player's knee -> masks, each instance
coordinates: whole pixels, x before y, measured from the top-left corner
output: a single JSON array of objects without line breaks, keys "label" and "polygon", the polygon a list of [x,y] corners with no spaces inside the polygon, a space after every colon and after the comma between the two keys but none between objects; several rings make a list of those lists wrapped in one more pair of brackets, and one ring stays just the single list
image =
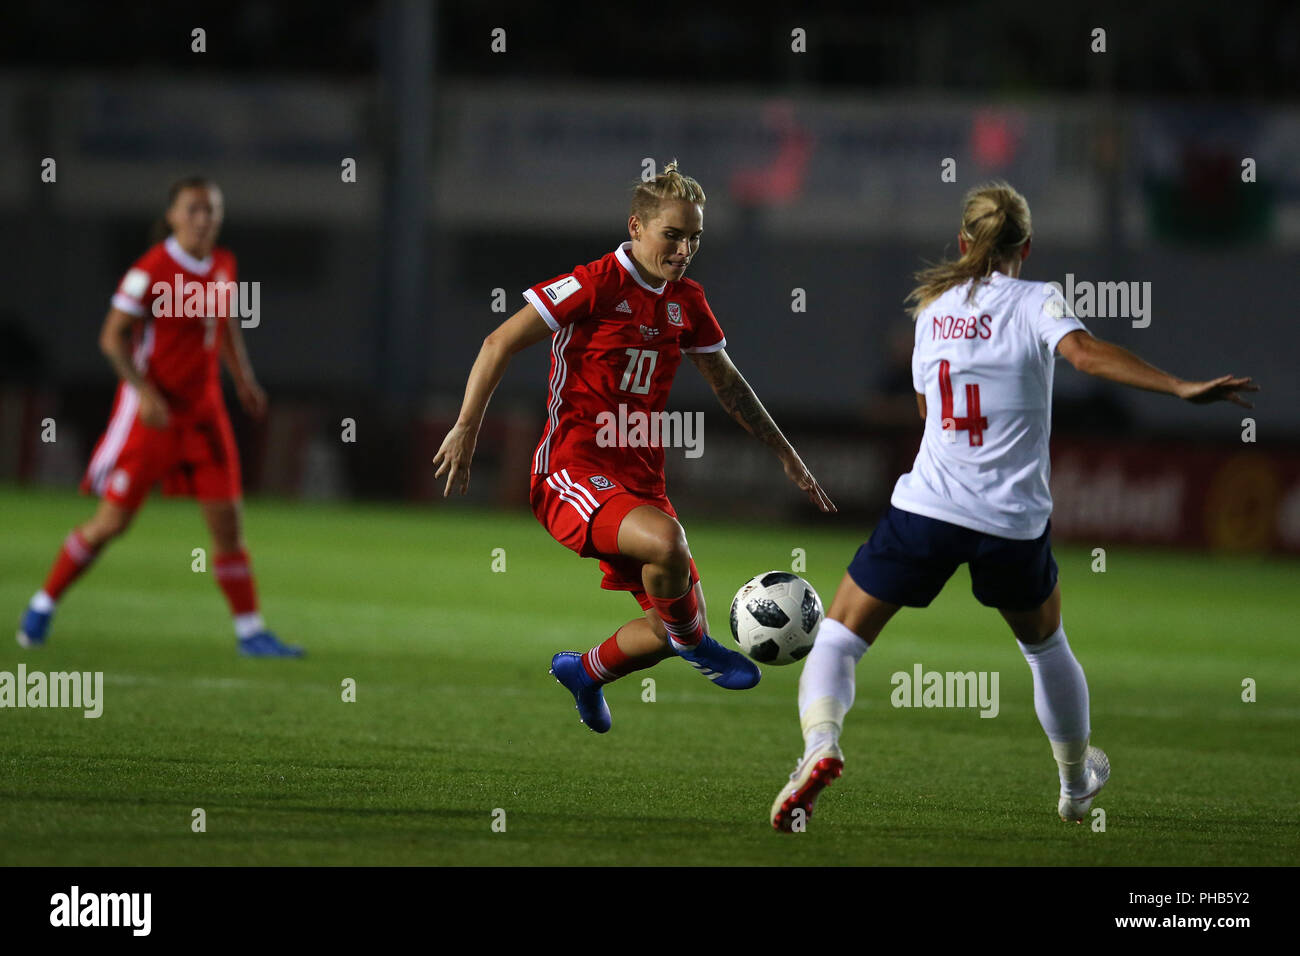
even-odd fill
[{"label": "player's knee", "polygon": [[1023,644],[1030,646],[1040,644],[1046,641],[1055,633],[1059,626],[1059,619],[1051,621],[1046,618],[1042,618],[1032,623],[1024,623],[1012,628],[1017,639]]},{"label": "player's knee", "polygon": [[129,529],[133,516],[133,512],[120,510],[116,510],[110,513],[96,516],[83,530],[83,535],[91,546],[100,546],[123,534]]},{"label": "player's knee", "polygon": [[689,571],[690,561],[690,552],[684,532],[680,525],[674,521],[671,525],[666,527],[656,536],[653,563],[667,571],[676,572]]},{"label": "player's knee", "polygon": [[214,546],[218,554],[229,554],[241,552],[244,547],[243,539],[237,530],[222,529],[213,533]]},{"label": "player's knee", "polygon": [[220,553],[240,550],[243,546],[241,527],[238,511],[233,507],[214,507],[210,506],[205,509],[205,515],[214,543]]}]

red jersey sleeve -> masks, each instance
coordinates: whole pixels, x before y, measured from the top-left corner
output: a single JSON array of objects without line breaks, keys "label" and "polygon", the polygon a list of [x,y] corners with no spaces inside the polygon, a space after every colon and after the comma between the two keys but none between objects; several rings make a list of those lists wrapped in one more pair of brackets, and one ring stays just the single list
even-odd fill
[{"label": "red jersey sleeve", "polygon": [[148,313],[153,299],[152,287],[154,283],[153,268],[156,264],[156,257],[151,249],[133,264],[123,277],[111,299],[112,306],[132,316],[143,317]]},{"label": "red jersey sleeve", "polygon": [[[229,250],[220,250],[220,257],[214,256],[214,265],[212,273],[214,281],[238,283],[238,269],[236,257]],[[227,317],[227,321],[218,322],[218,338],[219,344],[230,337],[230,322],[242,322],[242,317],[237,314]]]},{"label": "red jersey sleeve", "polygon": [[585,266],[578,266],[571,272],[537,284],[524,291],[524,298],[533,305],[551,330],[555,331],[593,315],[597,300],[597,281]]},{"label": "red jersey sleeve", "polygon": [[725,348],[726,342],[724,334],[702,291],[698,289],[692,306],[689,326],[680,340],[681,351],[685,353],[709,353]]}]

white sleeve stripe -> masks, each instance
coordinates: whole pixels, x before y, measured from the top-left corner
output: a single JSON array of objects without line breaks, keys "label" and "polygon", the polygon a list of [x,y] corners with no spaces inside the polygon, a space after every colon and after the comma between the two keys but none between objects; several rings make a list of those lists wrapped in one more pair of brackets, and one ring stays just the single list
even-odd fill
[{"label": "white sleeve stripe", "polygon": [[553,331],[559,331],[560,327],[558,322],[557,322],[539,296],[531,289],[531,288],[524,291],[523,295],[527,302],[534,306],[548,326]]},{"label": "white sleeve stripe", "polygon": [[138,301],[120,292],[113,295],[111,302],[112,306],[126,313],[136,317],[141,317],[145,315],[145,309]]},{"label": "white sleeve stripe", "polygon": [[726,345],[725,337],[718,342],[709,346],[692,347],[681,350],[687,353],[711,353],[723,349]]}]

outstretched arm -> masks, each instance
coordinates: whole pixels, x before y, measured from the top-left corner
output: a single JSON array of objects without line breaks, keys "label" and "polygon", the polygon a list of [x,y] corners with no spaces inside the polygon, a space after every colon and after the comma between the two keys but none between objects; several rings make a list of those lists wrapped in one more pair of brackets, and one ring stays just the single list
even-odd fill
[{"label": "outstretched arm", "polygon": [[1174,377],[1156,368],[1122,347],[1096,338],[1085,331],[1077,330],[1063,336],[1056,349],[1078,370],[1091,375],[1146,390],[1168,394],[1199,404],[1227,400],[1245,408],[1254,407],[1237,393],[1259,391],[1249,378],[1226,375],[1207,381],[1191,382]]},{"label": "outstretched arm", "polygon": [[238,315],[227,318],[227,335],[220,337],[220,356],[234,383],[239,401],[247,413],[255,418],[261,418],[265,413],[267,402],[266,394],[256,380],[242,335],[242,329]]},{"label": "outstretched arm", "polygon": [[444,498],[454,489],[463,495],[468,487],[471,461],[476,445],[477,435],[492,394],[499,383],[511,358],[516,352],[549,336],[551,331],[534,307],[529,303],[486,337],[469,375],[462,406],[457,422],[444,439],[433,461],[438,467],[434,478],[448,474]]},{"label": "outstretched arm", "polygon": [[723,348],[712,353],[687,353],[714,392],[723,408],[748,432],[773,450],[782,462],[787,476],[809,495],[809,499],[824,512],[836,512],[836,508],[776,425],[749,385],[732,362]]}]

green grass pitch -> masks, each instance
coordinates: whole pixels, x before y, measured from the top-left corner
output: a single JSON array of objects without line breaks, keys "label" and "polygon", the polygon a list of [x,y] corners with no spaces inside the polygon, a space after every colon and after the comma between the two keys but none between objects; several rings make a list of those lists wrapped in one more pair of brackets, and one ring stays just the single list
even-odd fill
[{"label": "green grass pitch", "polygon": [[[1094,742],[1110,752],[1114,776],[1097,804],[1106,811],[1104,833],[1057,819],[1055,767],[1033,711],[1030,672],[999,616],[975,604],[963,569],[928,611],[901,611],[859,666],[857,704],[847,719],[845,776],[823,796],[806,834],[775,835],[766,814],[801,747],[794,702],[799,666],[768,669],[756,690],[723,692],[675,660],[607,689],[615,726],[601,737],[580,726],[569,695],[546,673],[553,651],[589,648],[638,612],[630,596],[599,590],[597,566],[564,550],[528,515],[475,511],[457,502],[430,508],[249,502],[246,528],[266,619],[282,638],[307,646],[306,661],[238,659],[223,599],[209,575],[191,571],[192,549],[209,545],[193,503],[152,498],[134,526],[66,596],[45,648],[22,652],[7,634],[0,645],[0,670],[104,671],[104,714],[97,720],[69,710],[0,709],[0,862],[6,865],[453,864],[597,864],[1188,865],[1294,864],[1298,849],[1295,796],[1300,778],[1300,680],[1294,664],[1296,562],[1156,553],[1107,546],[1107,573],[1092,573],[1090,548],[1059,548],[1066,629],[1090,683]],[[730,644],[726,615],[733,591],[755,572],[790,566],[792,548],[806,549],[806,575],[828,601],[865,528],[826,518],[818,530],[717,525],[686,513],[683,521],[704,579],[713,633]],[[0,600],[12,628],[69,527],[88,516],[94,502],[71,493],[23,490],[0,487]],[[1000,672],[1000,714],[991,720],[973,710],[892,708],[890,675],[920,662],[927,670]],[[1258,681],[1257,703],[1241,701],[1245,677]],[[206,832],[191,831],[193,809],[206,811]],[[643,701],[642,676],[655,679],[655,701]],[[356,702],[342,701],[344,679],[356,680]],[[492,571],[495,548],[504,549],[506,572]],[[495,810],[504,810],[504,833],[493,828]]]}]

